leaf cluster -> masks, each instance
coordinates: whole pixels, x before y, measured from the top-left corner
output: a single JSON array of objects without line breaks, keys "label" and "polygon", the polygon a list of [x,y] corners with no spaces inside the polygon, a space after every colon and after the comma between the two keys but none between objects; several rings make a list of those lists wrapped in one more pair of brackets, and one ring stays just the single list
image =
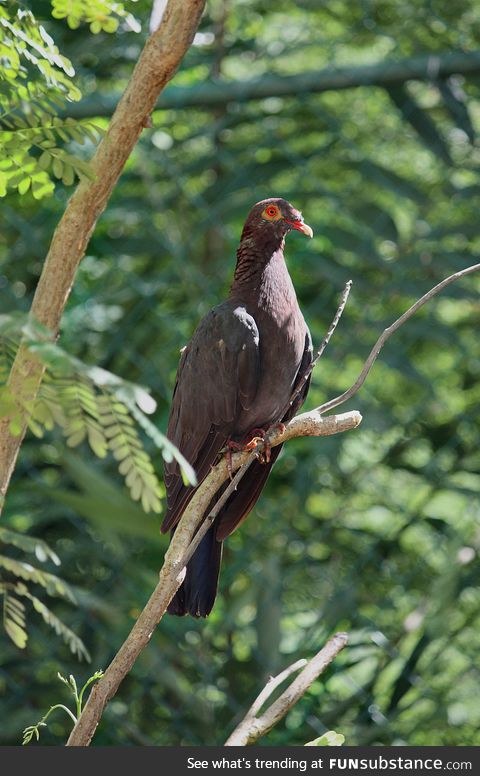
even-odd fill
[{"label": "leaf cluster", "polygon": [[[34,611],[38,613],[46,624],[67,644],[73,654],[80,659],[90,660],[89,654],[81,639],[67,626],[51,610],[38,596],[31,592],[32,585],[41,587],[46,595],[63,598],[71,603],[76,603],[76,599],[70,586],[61,578],[23,560],[0,554],[0,592],[3,608],[3,626],[8,636],[19,649],[26,648],[28,638],[25,600],[30,603]],[[19,549],[26,553],[35,555],[40,562],[51,560],[56,565],[60,564],[59,558],[46,542],[2,527],[0,531],[0,545],[9,545]]]},{"label": "leaf cluster", "polygon": [[[56,424],[62,429],[69,447],[76,447],[86,441],[96,456],[104,459],[109,452],[118,463],[118,470],[123,477],[133,500],[140,501],[145,512],[160,512],[162,490],[148,454],[142,443],[135,421],[139,423],[160,450],[165,460],[178,459],[187,482],[195,483],[195,475],[191,466],[169,441],[148,419],[145,412],[154,412],[156,403],[144,388],[130,383],[104,370],[87,366],[52,342],[49,332],[37,324],[23,321],[22,317],[5,315],[0,317],[0,379],[0,417],[9,417],[11,433],[19,433],[23,417],[27,415],[30,430],[40,439],[46,430],[51,431]],[[22,400],[10,390],[7,376],[12,363],[12,355],[15,348],[15,334],[23,334],[22,347],[27,347],[33,358],[39,358],[48,370],[38,396],[33,400]],[[28,397],[27,379],[23,388]]]}]

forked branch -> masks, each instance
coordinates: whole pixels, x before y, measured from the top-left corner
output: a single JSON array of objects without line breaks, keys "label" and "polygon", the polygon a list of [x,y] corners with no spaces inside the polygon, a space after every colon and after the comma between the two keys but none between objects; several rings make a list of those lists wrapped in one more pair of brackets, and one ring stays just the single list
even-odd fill
[{"label": "forked branch", "polygon": [[322,405],[317,409],[321,413],[325,413],[339,406],[347,401],[357,393],[364,383],[383,346],[393,333],[409,319],[424,305],[445,288],[452,283],[468,275],[480,270],[480,264],[476,264],[470,266],[447,277],[431,289],[418,300],[387,328],[383,332],[374,345],[356,381],[347,391]]},{"label": "forked branch", "polygon": [[[337,633],[309,662],[303,661],[298,661],[275,677],[271,678],[250,708],[245,717],[239,724],[225,742],[225,746],[243,746],[254,743],[262,736],[269,732],[288,712],[301,698],[314,682],[326,669],[340,652],[347,644],[349,636],[345,633]],[[303,670],[275,701],[259,716],[258,715],[268,699],[278,686],[303,665]]]}]

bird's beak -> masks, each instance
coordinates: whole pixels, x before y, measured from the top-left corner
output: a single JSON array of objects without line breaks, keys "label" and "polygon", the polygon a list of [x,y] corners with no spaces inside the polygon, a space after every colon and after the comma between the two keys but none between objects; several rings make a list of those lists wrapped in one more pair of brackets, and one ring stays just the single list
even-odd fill
[{"label": "bird's beak", "polygon": [[287,223],[294,229],[301,232],[310,238],[314,237],[313,236],[313,232],[312,228],[301,220],[291,220],[293,221],[286,220]]}]

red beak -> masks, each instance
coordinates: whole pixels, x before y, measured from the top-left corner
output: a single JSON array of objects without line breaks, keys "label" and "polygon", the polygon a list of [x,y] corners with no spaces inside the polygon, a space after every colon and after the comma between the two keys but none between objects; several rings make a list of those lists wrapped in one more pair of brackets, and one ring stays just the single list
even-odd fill
[{"label": "red beak", "polygon": [[288,224],[294,229],[301,232],[310,238],[314,237],[313,236],[313,231],[311,227],[302,221],[298,220],[292,221],[285,219]]}]

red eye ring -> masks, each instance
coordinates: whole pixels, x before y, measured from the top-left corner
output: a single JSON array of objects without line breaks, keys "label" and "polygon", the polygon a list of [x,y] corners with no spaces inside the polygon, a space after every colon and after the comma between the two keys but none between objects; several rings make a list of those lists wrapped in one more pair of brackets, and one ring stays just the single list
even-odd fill
[{"label": "red eye ring", "polygon": [[270,206],[266,208],[266,211],[265,211],[268,216],[273,217],[277,215],[278,213],[278,211],[276,207],[274,206]]}]

